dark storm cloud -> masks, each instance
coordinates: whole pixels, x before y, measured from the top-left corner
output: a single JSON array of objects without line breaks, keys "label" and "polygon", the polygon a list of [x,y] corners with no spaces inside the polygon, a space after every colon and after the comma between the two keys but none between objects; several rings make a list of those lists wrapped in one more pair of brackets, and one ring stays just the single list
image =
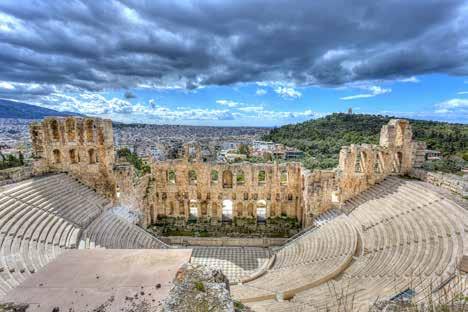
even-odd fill
[{"label": "dark storm cloud", "polygon": [[301,85],[339,85],[350,82],[378,79],[392,79],[434,72],[468,76],[468,51],[466,38],[468,6],[461,1],[446,0],[378,1],[269,1],[265,0],[224,2],[214,1],[173,2],[123,0],[109,2],[97,1],[1,1],[0,9],[0,80],[21,83],[37,83],[49,86],[85,89],[94,91],[109,88],[130,88],[141,84],[153,86],[181,86],[190,89],[205,85],[224,85],[242,82],[265,81],[291,81]]}]

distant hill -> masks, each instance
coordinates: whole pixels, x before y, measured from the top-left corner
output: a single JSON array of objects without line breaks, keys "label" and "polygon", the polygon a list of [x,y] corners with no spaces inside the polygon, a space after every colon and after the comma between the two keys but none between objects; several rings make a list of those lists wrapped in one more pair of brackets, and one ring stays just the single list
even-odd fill
[{"label": "distant hill", "polygon": [[[335,113],[325,117],[292,125],[286,125],[272,130],[269,134],[265,135],[264,139],[280,143],[303,150],[309,156],[304,159],[304,165],[309,168],[334,168],[338,163],[338,156],[341,146],[364,143],[378,144],[381,127],[394,117],[377,115]],[[435,149],[441,151],[445,157],[456,155],[464,158],[468,157],[468,125],[410,119],[413,132],[414,139],[426,142],[429,149]]]},{"label": "distant hill", "polygon": [[61,112],[51,109],[41,107],[34,105],[8,100],[0,99],[0,118],[30,119],[41,119],[47,116],[84,116],[78,113],[66,112]]}]

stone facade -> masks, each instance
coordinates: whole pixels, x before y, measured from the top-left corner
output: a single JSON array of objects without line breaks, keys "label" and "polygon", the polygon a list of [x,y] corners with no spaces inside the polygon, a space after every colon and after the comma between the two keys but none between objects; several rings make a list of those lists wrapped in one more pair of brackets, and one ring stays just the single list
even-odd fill
[{"label": "stone facade", "polygon": [[67,117],[63,118],[49,117],[40,122],[32,123],[30,129],[33,151],[35,173],[58,172],[67,172],[78,178],[84,183],[111,199],[115,199],[115,183],[113,171],[114,159],[114,151],[112,125],[111,120],[95,118]]},{"label": "stone facade", "polygon": [[280,164],[276,163],[254,164],[249,163],[227,164],[219,164],[182,159],[171,161],[152,163],[152,188],[156,192],[150,192],[147,200],[149,209],[145,213],[145,223],[153,223],[158,216],[174,216],[183,218],[187,220],[192,216],[198,219],[209,219],[216,222],[227,221],[235,217],[252,217],[267,218],[282,215],[302,219],[302,166],[298,163],[290,163]]},{"label": "stone facade", "polygon": [[151,163],[151,173],[138,178],[129,163],[114,164],[114,152],[111,121],[94,118],[46,118],[43,122],[31,124],[31,135],[34,151],[36,172],[63,171],[70,173],[103,194],[140,213],[142,217],[141,223],[145,226],[155,222],[160,217],[169,217],[186,222],[194,220],[216,224],[236,218],[264,220],[280,216],[297,219],[304,228],[311,225],[315,217],[332,208],[339,208],[344,202],[360,193],[389,175],[407,175],[412,168],[421,166],[421,152],[425,147],[424,143],[412,141],[412,131],[408,120],[394,119],[382,127],[379,145],[366,144],[345,146],[340,151],[338,167],[332,170],[306,170],[298,163],[264,163],[260,164],[246,163],[223,164],[203,161],[199,147],[194,143],[185,144],[183,159]]}]

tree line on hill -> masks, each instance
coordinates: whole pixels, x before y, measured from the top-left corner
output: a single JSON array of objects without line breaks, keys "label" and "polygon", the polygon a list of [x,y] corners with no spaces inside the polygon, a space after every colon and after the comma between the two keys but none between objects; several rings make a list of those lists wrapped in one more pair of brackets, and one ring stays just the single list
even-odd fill
[{"label": "tree line on hill", "polygon": [[[304,151],[306,155],[302,161],[305,167],[309,169],[324,169],[333,168],[338,165],[338,158],[341,147],[346,145],[367,143],[372,144],[378,144],[381,127],[394,117],[378,115],[334,113],[325,117],[297,124],[287,125],[274,129],[262,139],[287,145]],[[450,172],[458,172],[464,167],[468,166],[468,125],[431,121],[415,120],[409,119],[413,132],[413,139],[427,143],[427,148],[440,151],[445,159],[425,164],[426,169]]]}]

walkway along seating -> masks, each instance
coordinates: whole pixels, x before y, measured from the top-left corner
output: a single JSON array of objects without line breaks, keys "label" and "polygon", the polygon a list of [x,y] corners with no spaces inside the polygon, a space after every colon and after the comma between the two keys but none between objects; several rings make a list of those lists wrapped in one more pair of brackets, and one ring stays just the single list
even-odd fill
[{"label": "walkway along seating", "polygon": [[[17,184],[7,186],[0,189],[0,296],[16,286],[61,254],[72,248],[77,248],[83,233],[90,234],[92,239],[99,233],[98,245],[107,248],[166,248],[166,245],[137,226],[130,223],[105,211],[109,202],[91,189],[66,174],[57,174],[44,177],[30,179]],[[106,229],[105,235],[96,229]],[[81,247],[92,247],[86,244]]]},{"label": "walkway along seating", "polygon": [[[256,301],[249,304],[255,311],[338,311],[352,306],[354,310],[366,310],[368,306],[376,300],[389,299],[408,289],[416,295],[414,299],[418,302],[430,296],[436,297],[454,282],[448,283],[457,271],[457,266],[463,254],[463,233],[468,230],[468,214],[463,208],[425,186],[422,182],[391,177],[362,193],[344,206],[350,213],[347,219],[339,217],[329,222],[312,233],[318,237],[325,237],[344,228],[343,223],[351,224],[359,231],[359,241],[356,254],[350,265],[328,282],[315,285],[296,293],[291,299],[290,295],[271,297],[273,291],[297,287],[297,280],[302,278],[300,274],[283,276],[283,288],[279,289],[269,275],[270,271],[264,276],[233,291],[234,296],[244,302]],[[320,247],[322,239],[317,239],[307,250],[302,247],[306,244],[300,239],[288,248],[288,256],[278,255],[274,268],[298,268],[309,282],[313,282],[326,266],[305,265],[301,267],[295,264],[295,258],[299,262],[316,261],[320,254]],[[337,242],[331,245],[328,240],[325,250],[335,250]],[[261,279],[267,282],[261,286]],[[245,289],[250,289],[251,296]],[[276,299],[289,299],[285,301]]]}]

